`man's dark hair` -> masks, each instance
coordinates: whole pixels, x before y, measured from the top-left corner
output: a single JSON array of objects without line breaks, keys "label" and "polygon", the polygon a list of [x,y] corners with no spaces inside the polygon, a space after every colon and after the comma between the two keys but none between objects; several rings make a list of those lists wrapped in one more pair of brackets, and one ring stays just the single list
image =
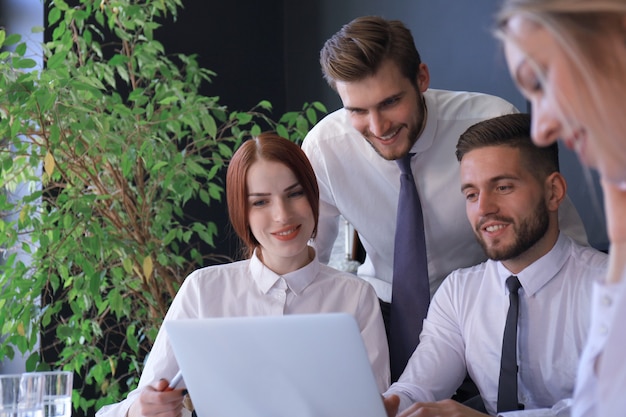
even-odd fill
[{"label": "man's dark hair", "polygon": [[465,154],[473,150],[485,147],[498,146],[506,146],[520,150],[527,169],[535,176],[541,180],[552,173],[559,171],[558,145],[554,143],[546,147],[538,147],[531,140],[531,118],[529,114],[521,113],[515,113],[484,120],[471,126],[461,135],[456,147],[456,160],[461,161]]}]

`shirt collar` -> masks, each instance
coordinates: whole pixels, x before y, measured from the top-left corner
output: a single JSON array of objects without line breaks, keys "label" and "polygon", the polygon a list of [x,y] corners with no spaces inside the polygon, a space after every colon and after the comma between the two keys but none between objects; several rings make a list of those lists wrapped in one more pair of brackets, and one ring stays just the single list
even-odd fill
[{"label": "shirt collar", "polygon": [[[571,241],[562,233],[560,233],[556,243],[549,252],[517,274],[515,274],[519,279],[524,291],[528,296],[532,296],[544,286],[560,271],[567,260],[569,249],[571,245]],[[497,262],[497,269],[505,294],[509,294],[505,283],[507,278],[512,274],[501,262]]]},{"label": "shirt collar", "polygon": [[302,268],[284,275],[280,275],[274,272],[265,266],[258,257],[256,248],[250,260],[249,267],[250,272],[254,281],[262,292],[266,294],[282,279],[286,282],[288,287],[294,294],[299,295],[313,282],[318,274],[320,267],[317,256],[317,254],[313,248],[309,248],[314,252],[314,259]]}]

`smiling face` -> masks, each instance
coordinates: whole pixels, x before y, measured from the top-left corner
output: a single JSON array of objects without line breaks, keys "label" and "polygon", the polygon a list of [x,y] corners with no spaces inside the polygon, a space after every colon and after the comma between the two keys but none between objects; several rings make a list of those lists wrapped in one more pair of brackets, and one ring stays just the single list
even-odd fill
[{"label": "smiling face", "polygon": [[422,94],[428,87],[429,77],[427,66],[422,63],[417,78],[417,91],[412,81],[404,77],[394,62],[389,60],[382,64],[379,70],[374,75],[358,81],[349,82],[337,81],[336,88],[342,100],[344,108],[349,112],[352,126],[360,132],[380,156],[388,160],[398,159],[406,155],[417,140],[425,122],[425,110]]},{"label": "smiling face", "polygon": [[[520,90],[532,104],[532,139],[539,145],[545,145],[561,139],[568,148],[575,150],[583,163],[599,170],[605,180],[618,183],[626,181],[626,125],[623,114],[623,107],[626,102],[625,96],[626,84],[623,74],[626,68],[623,64],[626,60],[626,49],[616,31],[609,31],[601,37],[605,42],[595,50],[609,46],[613,71],[622,74],[614,79],[607,70],[603,70],[596,59],[587,58],[578,51],[577,62],[572,59],[572,47],[567,47],[557,41],[553,33],[521,16],[515,16],[507,22],[504,44],[505,53],[510,72]],[[586,45],[586,51],[595,49]],[[597,62],[591,65],[588,61]]]},{"label": "smiling face", "polygon": [[254,236],[260,244],[260,257],[264,264],[276,273],[283,274],[297,270],[310,262],[308,247],[308,242],[312,235],[315,225],[313,212],[302,186],[292,171],[285,164],[259,159],[249,166],[246,180],[248,193],[249,212],[248,216],[250,228]]},{"label": "smiling face", "polygon": [[[558,235],[558,227],[554,216],[559,205],[550,203],[552,195],[543,184],[525,168],[519,150],[508,146],[489,146],[472,150],[463,156],[460,167],[462,190],[466,200],[466,212],[477,239],[490,259],[501,260],[511,272],[516,273],[549,251]],[[560,179],[559,173],[554,173],[549,178],[556,176]]]}]

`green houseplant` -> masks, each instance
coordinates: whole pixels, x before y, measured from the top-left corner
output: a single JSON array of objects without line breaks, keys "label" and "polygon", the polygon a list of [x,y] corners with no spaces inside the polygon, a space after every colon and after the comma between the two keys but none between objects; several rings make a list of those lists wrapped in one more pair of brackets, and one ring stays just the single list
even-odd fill
[{"label": "green houseplant", "polygon": [[[218,98],[199,95],[199,86],[216,75],[198,65],[195,56],[179,55],[168,57],[153,34],[162,19],[176,17],[181,0],[81,0],[70,6],[63,0],[55,0],[49,4],[47,23],[53,29],[51,40],[43,44],[45,67],[38,71],[19,35],[0,32],[0,56],[0,210],[1,285],[0,358],[13,358],[16,352],[28,353],[27,370],[61,367],[80,375],[84,389],[74,390],[74,407],[85,412],[117,400],[136,385],[144,356],[150,347],[169,304],[187,273],[209,261],[193,242],[200,241],[212,246],[218,229],[214,222],[189,219],[183,209],[191,199],[201,200],[209,210],[224,194],[219,173],[242,140],[269,128],[298,142],[326,109],[319,103],[305,103],[302,109],[272,119],[270,103],[263,101],[249,111],[233,111],[219,104]],[[17,186],[27,190],[20,198],[11,198]],[[46,334],[38,350],[35,343],[41,334]],[[19,252],[30,255],[27,263],[18,256]]]}]

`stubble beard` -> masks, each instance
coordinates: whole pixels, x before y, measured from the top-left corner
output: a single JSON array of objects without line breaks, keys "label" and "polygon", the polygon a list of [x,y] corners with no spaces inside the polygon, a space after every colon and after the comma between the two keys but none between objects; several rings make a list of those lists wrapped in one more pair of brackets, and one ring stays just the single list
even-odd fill
[{"label": "stubble beard", "polygon": [[[497,261],[504,261],[513,259],[518,257],[535,245],[547,232],[549,225],[549,213],[545,203],[542,199],[537,205],[532,215],[519,224],[515,240],[511,245],[504,247],[498,247],[498,239],[489,247],[479,233],[475,236],[489,259]],[[511,220],[502,218],[502,222]],[[516,227],[513,222],[511,227]]]},{"label": "stubble beard", "polygon": [[[418,139],[425,127],[427,120],[427,108],[422,94],[416,89],[418,97],[418,108],[421,108],[421,121],[419,126],[415,125],[413,126],[405,125],[401,128],[399,133],[402,134],[401,130],[405,128],[407,129],[407,144],[406,148],[403,148],[398,151],[386,155],[382,153],[368,135],[363,134],[364,138],[379,156],[386,160],[397,160],[406,156]],[[392,130],[398,128],[392,126]]]}]

